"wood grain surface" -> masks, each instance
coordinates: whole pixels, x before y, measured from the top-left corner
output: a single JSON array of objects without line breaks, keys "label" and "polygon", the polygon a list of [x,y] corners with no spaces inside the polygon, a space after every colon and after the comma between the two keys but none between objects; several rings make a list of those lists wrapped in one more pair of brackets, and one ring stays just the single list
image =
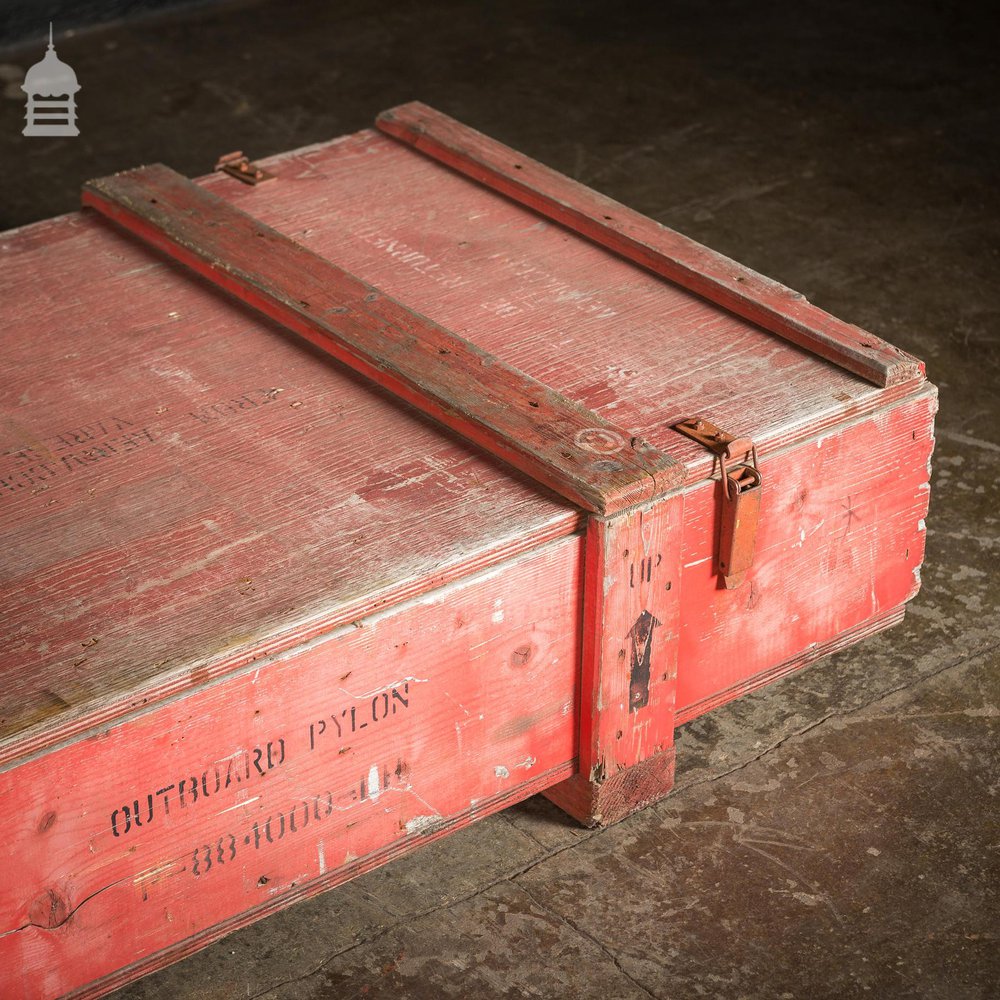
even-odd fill
[{"label": "wood grain surface", "polygon": [[587,825],[617,820],[647,802],[665,795],[672,785],[673,767],[661,774],[662,782],[625,801],[625,795],[610,809],[602,786],[615,787],[619,775],[663,753],[672,762],[676,704],[685,497],[683,492],[611,518],[590,517],[587,528],[583,602],[584,611],[580,693],[579,774],[570,780],[572,786],[583,783],[594,787],[586,791],[560,787],[551,790],[551,799]]},{"label": "wood grain surface", "polygon": [[712,474],[712,456],[671,430],[673,422],[700,413],[738,436],[750,436],[763,447],[778,447],[913,391],[913,382],[882,389],[820,358],[592,242],[382,134],[366,130],[341,139],[261,161],[278,179],[253,189],[219,174],[199,182],[264,222],[455,333],[685,463],[689,482]]},{"label": "wood grain surface", "polygon": [[858,327],[846,324],[808,302],[803,296],[622,205],[419,102],[411,102],[381,113],[376,122],[381,130],[619,254],[739,315],[883,387],[921,377],[924,369],[920,361]]},{"label": "wood grain surface", "polygon": [[0,996],[42,1000],[77,990],[98,994],[121,979],[120,968],[241,918],[245,922],[343,880],[572,774],[575,769],[582,537],[564,538],[270,659],[0,774],[0,807],[9,847],[0,863]]},{"label": "wood grain surface", "polygon": [[604,514],[660,496],[684,480],[684,466],[636,437],[456,335],[163,166],[155,165],[88,182],[83,188],[83,202],[291,330],[449,428],[585,509]]},{"label": "wood grain surface", "polygon": [[764,483],[755,556],[745,582],[733,592],[720,588],[713,563],[719,506],[718,491],[699,485],[685,493],[677,696],[678,716],[687,720],[754,687],[753,678],[773,679],[772,669],[809,651],[814,657],[838,636],[897,609],[918,592],[924,552],[936,389],[925,385],[920,391],[874,415],[862,417],[800,445],[770,453],[759,461]]},{"label": "wood grain surface", "polygon": [[[439,338],[551,392],[549,414],[591,412],[598,434],[573,441],[596,462],[616,463],[625,433],[684,463],[686,476],[658,506],[635,505],[609,519],[593,516],[488,452],[88,210],[0,236],[0,641],[0,809],[10,845],[0,883],[0,995],[99,994],[287,903],[326,888],[517,799],[544,789],[585,822],[609,822],[663,793],[673,779],[673,726],[896,620],[919,585],[936,393],[904,359],[884,389],[747,320],[706,292],[666,279],[388,136],[369,130],[262,162],[277,178],[254,189],[218,173],[197,184],[342,270],[361,327],[396,324],[406,351],[420,351],[413,315]],[[695,414],[756,443],[764,485],[755,560],[741,588],[722,590],[713,567],[719,509],[714,456],[670,427]],[[518,411],[505,425],[523,454],[538,450],[537,428]],[[316,274],[306,302],[338,307]],[[792,299],[753,294],[780,312]],[[376,288],[384,315],[362,301]],[[285,244],[279,234],[242,242]]]},{"label": "wood grain surface", "polygon": [[[208,676],[212,676],[542,539],[578,530],[578,512],[301,345],[278,328],[85,212],[39,224],[0,238],[5,377],[0,385],[2,579],[7,656],[0,702],[0,755],[10,760]],[[691,483],[712,474],[712,456],[669,429],[680,417],[701,412],[735,433],[752,435],[764,454],[851,417],[874,411],[909,389],[880,390],[593,245],[376,132],[366,131],[265,161],[278,179],[254,189],[217,174],[202,185],[459,335],[685,462]],[[135,630],[142,631],[144,657],[134,657]],[[59,274],[59,283],[38,283],[40,273]]]}]

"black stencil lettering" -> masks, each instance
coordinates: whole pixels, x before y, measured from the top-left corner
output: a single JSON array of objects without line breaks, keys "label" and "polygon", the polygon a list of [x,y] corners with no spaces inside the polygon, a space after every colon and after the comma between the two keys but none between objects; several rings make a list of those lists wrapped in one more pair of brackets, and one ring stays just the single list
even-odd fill
[{"label": "black stencil lettering", "polygon": [[163,811],[168,816],[170,811],[169,806],[169,797],[167,793],[175,787],[174,783],[159,789],[156,793],[157,796],[163,796]]},{"label": "black stencil lettering", "polygon": [[183,809],[194,806],[201,799],[207,799],[234,785],[249,781],[253,770],[260,776],[284,764],[287,756],[286,739],[278,737],[251,751],[240,749],[227,758],[223,758],[205,768],[202,772],[188,775],[174,783],[168,783],[132,800],[131,805],[124,805],[112,813],[109,818],[113,836],[120,837],[139,827],[144,826],[170,815],[172,803]]},{"label": "black stencil lettering", "polygon": [[[116,838],[130,831],[131,825],[128,806],[123,806],[121,810],[115,809],[111,815],[111,823],[113,834]],[[119,812],[122,812],[124,817],[124,827],[120,834],[117,819]]]}]

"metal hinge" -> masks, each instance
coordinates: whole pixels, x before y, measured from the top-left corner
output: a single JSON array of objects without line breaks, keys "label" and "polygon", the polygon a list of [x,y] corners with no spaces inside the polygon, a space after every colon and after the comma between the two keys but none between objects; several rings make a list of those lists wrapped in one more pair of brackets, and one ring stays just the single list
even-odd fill
[{"label": "metal hinge", "polygon": [[721,469],[722,512],[718,540],[717,569],[727,589],[734,589],[742,585],[753,560],[763,482],[758,462],[756,447],[750,439],[737,438],[702,417],[691,417],[674,424],[673,429],[699,443],[719,458]]},{"label": "metal hinge", "polygon": [[250,185],[255,185],[274,178],[274,175],[265,171],[256,164],[250,162],[249,158],[239,150],[220,157],[214,168],[217,171],[222,171]]}]

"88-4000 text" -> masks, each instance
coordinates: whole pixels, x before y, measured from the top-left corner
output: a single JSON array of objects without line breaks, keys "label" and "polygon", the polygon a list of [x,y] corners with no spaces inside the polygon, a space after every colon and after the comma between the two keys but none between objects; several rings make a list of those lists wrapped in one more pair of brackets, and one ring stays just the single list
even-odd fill
[{"label": "88-4000 text", "polygon": [[255,820],[248,831],[241,837],[232,833],[225,833],[213,842],[200,845],[192,852],[190,870],[195,877],[203,876],[216,868],[235,861],[241,849],[250,848],[260,850],[310,826],[325,821],[335,812],[344,812],[365,801],[377,801],[380,795],[391,788],[405,786],[407,779],[407,768],[399,760],[394,769],[373,766],[352,788],[339,794],[327,791],[317,796],[305,798],[285,810],[276,812],[261,820]]}]

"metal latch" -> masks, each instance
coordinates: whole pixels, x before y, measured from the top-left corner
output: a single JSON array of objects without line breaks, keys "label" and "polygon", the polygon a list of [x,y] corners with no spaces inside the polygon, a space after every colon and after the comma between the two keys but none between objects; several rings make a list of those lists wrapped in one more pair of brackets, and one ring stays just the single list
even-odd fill
[{"label": "metal latch", "polygon": [[735,437],[703,418],[692,416],[673,425],[673,429],[699,443],[719,458],[721,469],[722,510],[718,543],[717,569],[727,589],[734,589],[742,585],[753,559],[762,490],[762,478],[758,463],[756,448],[751,440]]},{"label": "metal latch", "polygon": [[218,171],[222,171],[234,177],[247,184],[254,185],[274,178],[274,175],[269,173],[250,161],[248,157],[239,150],[220,157],[214,169]]}]

